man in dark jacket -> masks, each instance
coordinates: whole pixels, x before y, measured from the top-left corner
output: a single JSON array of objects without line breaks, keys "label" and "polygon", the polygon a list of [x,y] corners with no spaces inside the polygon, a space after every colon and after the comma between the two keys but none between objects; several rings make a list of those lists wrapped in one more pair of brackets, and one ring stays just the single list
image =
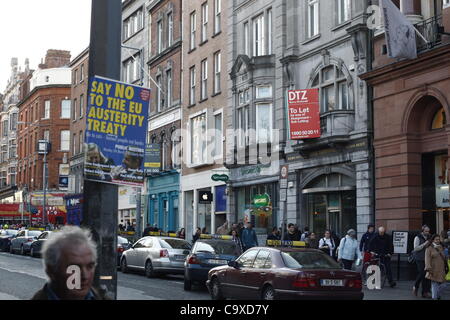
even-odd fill
[{"label": "man in dark jacket", "polygon": [[392,289],[396,284],[393,280],[392,272],[391,267],[391,257],[393,254],[393,244],[391,238],[385,232],[385,227],[379,227],[378,231],[370,242],[368,248],[372,256],[378,255],[380,259],[380,262],[384,264],[386,268],[386,275],[390,285]]},{"label": "man in dark jacket", "polygon": [[363,261],[364,263],[370,261],[369,243],[373,238],[375,235],[375,227],[373,224],[369,224],[371,225],[368,225],[367,231],[362,237],[360,242],[360,246],[359,248],[363,256]]},{"label": "man in dark jacket", "polygon": [[273,227],[272,232],[268,235],[267,240],[281,240],[281,238],[279,234],[278,229],[277,227]]},{"label": "man in dark jacket", "polygon": [[143,237],[148,236],[149,236],[149,234],[152,230],[152,228],[150,224],[147,224],[146,227],[143,232]]},{"label": "man in dark jacket", "polygon": [[422,228],[422,233],[418,234],[414,239],[414,248],[412,254],[413,254],[417,269],[417,274],[415,283],[413,289],[413,294],[417,297],[420,285],[422,285],[422,298],[430,298],[431,286],[430,280],[426,278],[425,263],[425,251],[432,243],[430,239],[431,235],[430,228],[425,224]]},{"label": "man in dark jacket", "polygon": [[258,242],[256,232],[253,230],[251,222],[247,223],[247,226],[242,232],[241,240],[245,251],[253,247],[254,247],[258,246]]},{"label": "man in dark jacket", "polygon": [[296,232],[294,223],[293,225],[291,222],[288,226],[288,232],[285,233],[283,240],[286,241],[300,241],[300,236],[299,232]]}]

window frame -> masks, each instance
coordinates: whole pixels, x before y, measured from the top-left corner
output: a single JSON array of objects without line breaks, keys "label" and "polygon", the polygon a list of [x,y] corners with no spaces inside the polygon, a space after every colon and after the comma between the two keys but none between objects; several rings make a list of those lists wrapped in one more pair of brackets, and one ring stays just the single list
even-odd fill
[{"label": "window frame", "polygon": [[222,20],[221,17],[222,9],[222,5],[221,0],[214,0],[214,34],[216,35],[221,32],[221,24]]},{"label": "window frame", "polygon": [[203,43],[207,41],[208,39],[208,28],[209,18],[209,14],[208,10],[209,10],[208,2],[204,2],[201,6],[202,23],[201,30],[201,43]]},{"label": "window frame", "polygon": [[222,58],[221,51],[216,51],[218,52],[214,53],[214,94],[217,94],[221,92],[221,70],[222,68],[221,63],[222,65],[221,60]]},{"label": "window frame", "polygon": [[205,59],[201,61],[201,89],[200,100],[202,101],[207,99],[208,97],[208,59]]},{"label": "window frame", "polygon": [[[70,152],[70,130],[60,130],[60,147],[59,151],[61,151]],[[67,141],[64,141],[63,137],[63,133],[69,134],[68,135],[68,137]],[[66,145],[63,146],[63,140],[67,145],[68,143],[68,147],[66,149],[62,148]]]},{"label": "window frame", "polygon": [[[316,36],[320,33],[319,8],[319,0],[307,0],[307,20],[306,18],[307,24],[307,37],[308,39],[312,38]],[[311,10],[313,10],[312,14]],[[312,23],[314,23],[313,27]]]},{"label": "window frame", "polygon": [[[63,99],[61,100],[60,109],[60,119],[70,119],[72,115],[71,108],[71,100],[69,99]],[[64,114],[64,110],[67,114],[67,105],[64,106],[64,103],[68,101],[69,102],[68,109],[68,113],[65,117]]]},{"label": "window frame", "polygon": [[190,43],[189,47],[191,51],[195,49],[196,47],[196,11],[193,11],[190,15]]}]

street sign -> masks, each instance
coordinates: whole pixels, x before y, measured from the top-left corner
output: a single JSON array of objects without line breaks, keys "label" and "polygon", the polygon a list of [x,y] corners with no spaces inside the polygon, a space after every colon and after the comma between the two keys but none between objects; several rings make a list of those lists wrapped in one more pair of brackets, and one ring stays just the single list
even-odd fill
[{"label": "street sign", "polygon": [[[282,165],[280,168],[280,189],[286,189],[288,185],[288,176],[289,166],[287,165]],[[282,199],[281,201],[283,201]]]},{"label": "street sign", "polygon": [[399,254],[405,254],[407,253],[408,241],[408,232],[398,231],[394,231],[393,234],[393,241],[394,253]]},{"label": "street sign", "polygon": [[285,188],[281,189],[280,190],[280,201],[283,202],[287,201],[287,189]]},{"label": "street sign", "polygon": [[211,178],[212,180],[217,182],[218,181],[228,182],[229,180],[229,176],[224,174],[220,175],[218,174],[214,174]]}]

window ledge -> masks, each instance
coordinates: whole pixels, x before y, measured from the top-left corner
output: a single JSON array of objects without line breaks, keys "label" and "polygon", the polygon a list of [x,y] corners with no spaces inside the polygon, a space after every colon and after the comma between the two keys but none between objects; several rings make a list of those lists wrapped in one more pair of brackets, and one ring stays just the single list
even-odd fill
[{"label": "window ledge", "polygon": [[337,31],[341,29],[346,26],[347,26],[351,24],[351,19],[348,20],[337,25],[330,30],[333,31]]},{"label": "window ledge", "polygon": [[205,98],[201,100],[200,99],[199,103],[202,103],[208,100],[208,98]]},{"label": "window ledge", "polygon": [[301,45],[305,45],[310,43],[320,38],[321,36],[320,32],[319,34],[316,35],[312,37],[301,43]]},{"label": "window ledge", "polygon": [[199,164],[189,164],[189,166],[187,167],[195,169],[197,168],[206,167],[204,166],[209,166],[212,164],[210,163],[203,163]]},{"label": "window ledge", "polygon": [[208,39],[207,39],[203,41],[198,45],[201,46],[205,45],[208,41]]},{"label": "window ledge", "polygon": [[215,97],[221,94],[223,92],[220,91],[218,92],[213,94],[211,97]]},{"label": "window ledge", "polygon": [[186,107],[191,108],[195,106],[196,106],[195,102],[194,104],[191,104]]},{"label": "window ledge", "polygon": [[188,50],[190,51],[186,52],[189,54],[190,54],[196,50],[196,47],[193,48]]},{"label": "window ledge", "polygon": [[214,38],[220,35],[222,32],[220,29],[219,31],[212,36],[212,38]]}]

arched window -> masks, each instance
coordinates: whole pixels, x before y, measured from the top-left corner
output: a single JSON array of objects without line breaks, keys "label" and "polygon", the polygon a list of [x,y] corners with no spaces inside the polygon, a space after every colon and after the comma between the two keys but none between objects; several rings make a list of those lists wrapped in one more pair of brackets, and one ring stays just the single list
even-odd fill
[{"label": "arched window", "polygon": [[433,118],[431,130],[434,130],[443,129],[447,123],[446,120],[446,116],[444,108],[440,108],[436,113]]},{"label": "arched window", "polygon": [[341,68],[333,64],[321,67],[314,77],[312,83],[312,88],[320,88],[321,113],[339,110],[352,110],[353,108],[349,94],[349,85],[346,77]]}]

